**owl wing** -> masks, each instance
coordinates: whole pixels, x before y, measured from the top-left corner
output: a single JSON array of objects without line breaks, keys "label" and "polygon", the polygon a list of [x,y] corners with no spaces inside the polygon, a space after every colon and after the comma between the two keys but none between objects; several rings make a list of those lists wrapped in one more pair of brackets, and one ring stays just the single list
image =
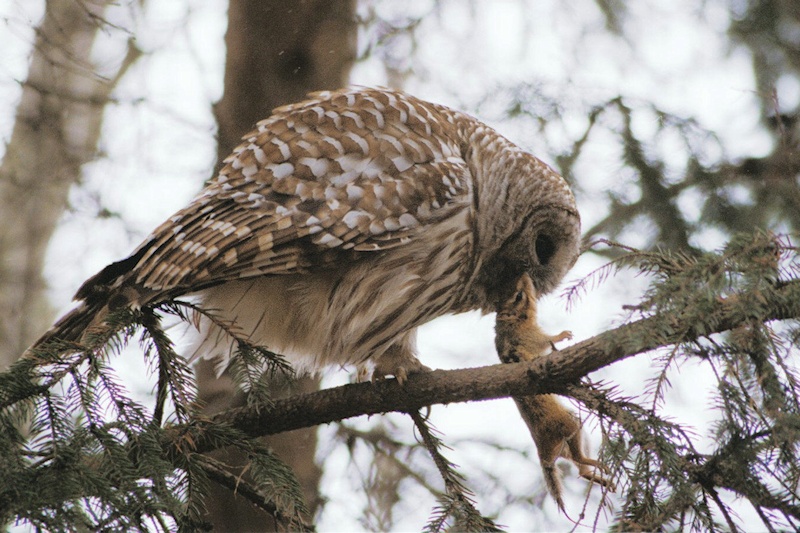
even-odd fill
[{"label": "owl wing", "polygon": [[231,280],[271,274],[296,273],[339,260],[345,254],[366,254],[406,245],[422,230],[470,205],[471,175],[455,140],[454,125],[438,108],[397,92],[367,89],[315,94],[312,100],[280,108],[246,137],[228,158],[219,174],[190,205],[161,225],[133,256],[140,256],[133,270],[136,284],[156,291],[196,289]]}]

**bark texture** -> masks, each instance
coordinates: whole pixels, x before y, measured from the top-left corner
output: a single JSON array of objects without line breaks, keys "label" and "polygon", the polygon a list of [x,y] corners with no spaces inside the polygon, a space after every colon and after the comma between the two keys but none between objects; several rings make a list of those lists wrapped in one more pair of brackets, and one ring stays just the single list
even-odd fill
[{"label": "bark texture", "polygon": [[231,0],[228,13],[228,28],[225,38],[227,49],[224,94],[215,109],[219,130],[218,156],[220,162],[256,122],[269,116],[275,107],[302,100],[308,92],[338,88],[347,84],[349,72],[356,55],[356,33],[355,0]]}]

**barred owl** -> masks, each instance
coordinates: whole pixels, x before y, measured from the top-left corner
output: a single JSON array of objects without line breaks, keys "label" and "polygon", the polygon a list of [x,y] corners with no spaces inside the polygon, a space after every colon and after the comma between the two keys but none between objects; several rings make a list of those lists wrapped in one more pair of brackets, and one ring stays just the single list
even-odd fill
[{"label": "barred owl", "polygon": [[[285,355],[299,368],[318,369],[333,365],[372,363],[375,376],[404,376],[423,368],[415,353],[415,328],[441,315],[479,309],[491,313],[501,295],[525,271],[542,294],[553,289],[578,257],[580,228],[579,215],[569,186],[554,170],[469,115],[392,90],[359,88],[311,94],[308,100],[276,109],[271,117],[259,123],[225,161],[220,172],[194,200],[163,223],[127,258],[112,264],[84,283],[75,296],[79,303],[41,339],[80,340],[87,328],[101,326],[110,310],[151,305],[189,294],[204,308],[237,325],[253,342]],[[191,357],[230,357],[233,340],[208,321],[201,323]]]}]

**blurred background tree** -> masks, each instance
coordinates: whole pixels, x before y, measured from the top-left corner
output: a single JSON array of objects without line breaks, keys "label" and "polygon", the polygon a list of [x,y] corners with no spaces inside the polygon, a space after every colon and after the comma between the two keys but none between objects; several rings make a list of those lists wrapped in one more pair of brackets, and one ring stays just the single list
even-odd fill
[{"label": "blurred background tree", "polygon": [[[569,5],[536,1],[311,1],[151,2],[109,3],[98,0],[50,0],[46,2],[11,2],[2,13],[1,47],[10,52],[0,74],[1,133],[6,141],[0,173],[0,355],[7,366],[50,322],[84,278],[128,252],[156,225],[189,199],[245,130],[279,104],[300,99],[305,92],[346,84],[389,85],[473,113],[554,166],[570,181],[577,194],[587,245],[605,238],[644,250],[666,250],[697,259],[726,245],[737,233],[761,230],[797,234],[800,212],[800,6],[793,0],[718,0],[673,2],[586,0]],[[288,437],[290,443],[307,442],[296,464],[308,466],[306,494],[321,530],[347,525],[376,530],[419,528],[426,521],[438,482],[405,417],[387,416],[379,420],[357,420]],[[508,401],[434,409],[433,417],[475,491],[481,512],[514,529],[568,527],[545,496],[525,430]],[[655,369],[669,386],[642,389],[643,377],[654,373],[649,361],[626,361],[596,375],[696,429],[701,449],[719,435],[708,430],[724,416],[709,405],[714,372],[691,358],[678,365],[656,358]],[[647,285],[633,270],[592,289],[568,316],[563,301],[547,299],[543,320],[553,331],[569,327],[584,339],[626,316],[622,305],[637,301]],[[491,320],[469,316],[439,321],[422,334],[422,358],[431,366],[448,368],[492,363]],[[230,380],[206,380],[200,372],[204,398],[212,411],[237,402]],[[619,247],[593,246],[576,265],[573,277],[583,277],[624,252]],[[735,505],[745,527],[763,528],[762,512]],[[246,513],[223,503],[210,511],[234,514],[210,520],[231,525]],[[581,505],[584,484],[568,484],[573,508]],[[315,496],[320,473],[310,460],[318,436],[322,485]],[[791,370],[797,367],[797,347],[790,344],[785,361]],[[796,524],[784,516],[768,520],[778,529]],[[614,517],[599,512],[595,523],[604,528]],[[340,373],[323,378],[327,386],[346,380]],[[133,391],[147,399],[150,385],[140,384]],[[590,509],[600,509],[600,497],[590,494]]]}]

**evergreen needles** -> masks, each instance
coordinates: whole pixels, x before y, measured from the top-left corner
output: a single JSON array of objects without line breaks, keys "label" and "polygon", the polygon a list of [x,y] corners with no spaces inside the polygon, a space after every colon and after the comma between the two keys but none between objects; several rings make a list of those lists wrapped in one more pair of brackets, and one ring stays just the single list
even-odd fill
[{"label": "evergreen needles", "polygon": [[[37,347],[0,376],[0,523],[23,521],[43,530],[191,531],[209,528],[203,521],[203,501],[210,479],[225,484],[230,474],[210,457],[194,452],[193,424],[202,422],[197,409],[194,375],[186,360],[177,353],[161,325],[162,311],[190,320],[191,304],[172,302],[159,307],[116,312],[107,319],[108,329],[84,339],[84,345],[53,342]],[[235,446],[248,457],[253,477],[239,479],[228,488],[272,514],[281,526],[309,530],[302,517],[306,510],[295,475],[269,451],[231,427],[221,425],[204,429],[204,437],[218,447]],[[151,409],[133,400],[108,361],[127,347],[137,331],[141,331],[140,346],[156,384],[155,404]],[[251,345],[230,326],[224,331],[235,336],[241,355],[235,356],[250,391],[259,390],[255,401],[267,401],[266,392],[257,385],[260,375],[288,368],[277,355]],[[177,423],[182,425],[183,431],[167,431]]]},{"label": "evergreen needles", "polygon": [[[617,343],[660,346],[669,338],[672,345],[656,351],[653,374],[639,398],[623,398],[612,387],[570,387],[568,393],[602,416],[607,438],[605,452],[610,464],[619,464],[624,495],[615,528],[622,531],[667,529],[738,530],[738,518],[731,507],[730,494],[749,502],[768,530],[800,527],[800,465],[800,390],[797,373],[798,299],[785,297],[787,287],[797,286],[799,264],[797,250],[788,238],[765,233],[737,236],[717,253],[692,254],[630,251],[615,261],[617,265],[625,264],[651,275],[653,282],[640,303],[630,309],[649,321],[648,329],[625,330],[631,337],[615,336]],[[697,448],[700,437],[660,414],[666,389],[671,386],[667,373],[690,360],[710,370],[717,382],[712,401],[717,421],[703,436],[713,444],[711,450]],[[793,320],[773,323],[772,317],[783,314]]]}]

